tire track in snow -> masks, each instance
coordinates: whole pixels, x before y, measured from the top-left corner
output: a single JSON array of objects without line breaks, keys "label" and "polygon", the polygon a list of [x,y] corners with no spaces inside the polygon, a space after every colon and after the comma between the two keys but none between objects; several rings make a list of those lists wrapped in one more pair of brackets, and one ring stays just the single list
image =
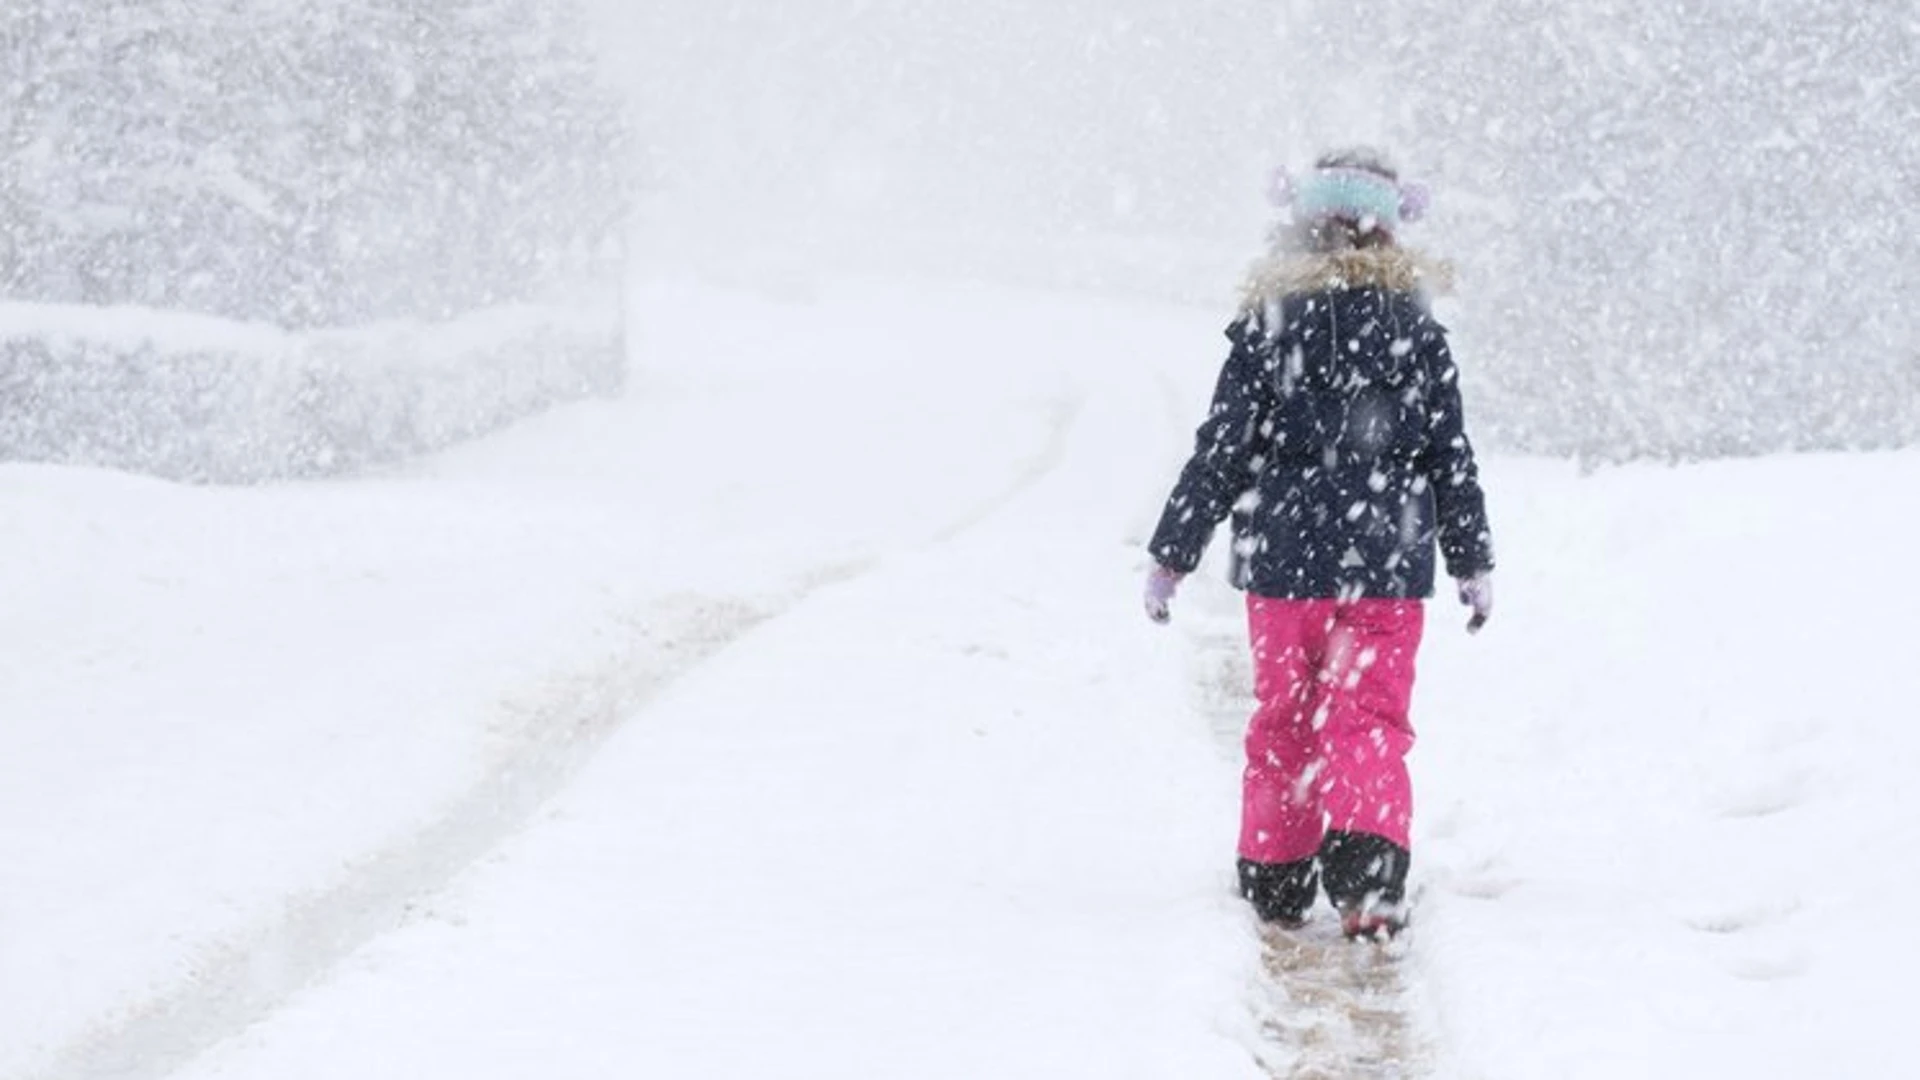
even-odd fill
[{"label": "tire track in snow", "polygon": [[1055,401],[1049,409],[1049,444],[1027,463],[1009,486],[956,521],[932,534],[926,546],[930,547],[944,545],[981,524],[1019,497],[1059,466],[1064,458],[1067,446],[1067,434],[1073,427],[1085,404],[1084,396]]},{"label": "tire track in snow", "polygon": [[[757,627],[783,615],[821,590],[875,570],[884,554],[816,567],[783,596],[757,604],[738,597],[676,596],[621,619],[628,630],[619,647],[569,672],[557,673],[500,705],[493,762],[464,793],[445,804],[430,821],[354,862],[329,886],[285,898],[276,916],[202,949],[178,981],[106,1015],[17,1080],[159,1080],[275,1010],[363,945],[412,921],[424,901],[533,819],[611,736],[671,685]],[[929,534],[919,547],[941,546],[982,523],[1060,466],[1085,397],[1077,391],[1050,404],[1045,443],[998,492]]]}]

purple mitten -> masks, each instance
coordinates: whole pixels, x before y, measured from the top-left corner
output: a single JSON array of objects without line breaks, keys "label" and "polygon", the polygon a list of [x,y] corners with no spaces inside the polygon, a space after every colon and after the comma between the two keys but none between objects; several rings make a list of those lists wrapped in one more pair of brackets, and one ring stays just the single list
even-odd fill
[{"label": "purple mitten", "polygon": [[1466,629],[1471,633],[1477,633],[1489,620],[1493,606],[1493,590],[1490,572],[1484,572],[1458,582],[1460,601],[1471,608],[1472,615]]},{"label": "purple mitten", "polygon": [[1412,223],[1420,221],[1426,215],[1431,203],[1431,191],[1426,185],[1416,182],[1405,182],[1400,185],[1401,198],[1400,207],[1400,218],[1403,223]]},{"label": "purple mitten", "polygon": [[1144,590],[1144,607],[1149,618],[1156,623],[1167,623],[1170,618],[1170,604],[1184,575],[1156,563],[1148,575]]}]

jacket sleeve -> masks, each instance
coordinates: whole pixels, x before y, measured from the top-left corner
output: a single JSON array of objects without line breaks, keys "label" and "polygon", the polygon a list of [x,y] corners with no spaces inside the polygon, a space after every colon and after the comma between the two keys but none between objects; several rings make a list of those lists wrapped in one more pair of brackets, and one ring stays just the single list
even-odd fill
[{"label": "jacket sleeve", "polygon": [[1271,413],[1274,391],[1257,343],[1258,334],[1243,319],[1226,330],[1233,347],[1219,376],[1208,416],[1196,431],[1195,448],[1166,503],[1148,550],[1161,565],[1184,574],[1198,565],[1215,527],[1230,513],[1236,501],[1254,485],[1259,464],[1258,454],[1266,442],[1265,426]]},{"label": "jacket sleeve", "polygon": [[1421,473],[1432,487],[1436,506],[1438,542],[1448,575],[1461,580],[1492,569],[1494,564],[1491,536],[1474,453],[1465,429],[1458,370],[1451,356],[1443,328],[1430,320],[1420,336],[1429,381],[1428,410],[1428,439],[1420,461]]}]

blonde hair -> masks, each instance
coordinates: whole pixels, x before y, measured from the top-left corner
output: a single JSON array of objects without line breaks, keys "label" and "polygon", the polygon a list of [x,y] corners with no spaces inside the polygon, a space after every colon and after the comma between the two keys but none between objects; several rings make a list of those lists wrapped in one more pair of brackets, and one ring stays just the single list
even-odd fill
[{"label": "blonde hair", "polygon": [[1375,222],[1365,226],[1343,217],[1320,217],[1298,223],[1287,230],[1287,247],[1294,252],[1316,254],[1334,254],[1342,252],[1392,247],[1396,244],[1393,234]]}]

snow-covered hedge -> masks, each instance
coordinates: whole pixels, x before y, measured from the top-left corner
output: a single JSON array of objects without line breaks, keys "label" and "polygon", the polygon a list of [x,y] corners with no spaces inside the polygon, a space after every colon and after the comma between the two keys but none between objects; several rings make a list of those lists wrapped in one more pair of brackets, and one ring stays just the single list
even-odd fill
[{"label": "snow-covered hedge", "polygon": [[0,303],[0,460],[93,465],[197,482],[236,483],[338,474],[450,445],[564,401],[619,392],[624,378],[624,349],[615,304],[584,308],[520,305],[484,310],[447,323],[391,323],[350,330],[291,333],[278,328],[139,308]]},{"label": "snow-covered hedge", "polygon": [[446,319],[498,304],[534,301],[570,285],[570,252],[599,246],[622,229],[632,164],[625,102],[603,78],[582,0],[302,0],[298,3],[233,3],[222,0],[5,0],[0,9],[0,292],[7,299],[201,312],[302,330],[361,326],[394,318]]}]

